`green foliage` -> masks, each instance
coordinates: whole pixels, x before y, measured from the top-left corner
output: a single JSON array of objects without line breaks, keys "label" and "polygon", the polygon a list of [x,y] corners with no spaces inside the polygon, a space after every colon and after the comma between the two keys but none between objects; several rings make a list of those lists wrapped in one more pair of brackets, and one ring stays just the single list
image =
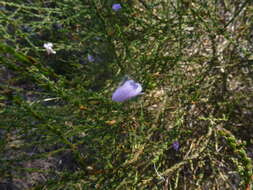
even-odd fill
[{"label": "green foliage", "polygon": [[[61,1],[17,0],[9,1],[5,0],[0,3],[0,37],[0,175],[0,187],[11,186],[15,189],[115,189],[252,189],[253,121],[253,92],[253,45],[252,37],[253,19],[253,3],[249,0],[225,0],[219,1],[159,0],[149,1],[145,0],[119,1],[123,9],[113,12],[112,5],[116,1],[104,0],[67,0]],[[111,95],[121,80],[126,74],[142,84],[144,91],[142,95],[123,103],[116,103],[111,100]],[[56,54],[48,54],[42,45],[51,41]],[[173,149],[172,145],[177,140],[181,148],[177,151]],[[93,57],[94,61],[87,60],[89,55]]]}]

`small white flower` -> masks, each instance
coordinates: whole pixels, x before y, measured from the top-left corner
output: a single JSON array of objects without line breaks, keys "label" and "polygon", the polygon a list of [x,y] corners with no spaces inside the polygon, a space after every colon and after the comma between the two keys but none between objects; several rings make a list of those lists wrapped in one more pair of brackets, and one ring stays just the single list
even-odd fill
[{"label": "small white flower", "polygon": [[53,45],[51,42],[47,42],[49,43],[45,43],[43,46],[46,50],[48,54],[57,54],[55,53],[57,52],[52,49]]}]

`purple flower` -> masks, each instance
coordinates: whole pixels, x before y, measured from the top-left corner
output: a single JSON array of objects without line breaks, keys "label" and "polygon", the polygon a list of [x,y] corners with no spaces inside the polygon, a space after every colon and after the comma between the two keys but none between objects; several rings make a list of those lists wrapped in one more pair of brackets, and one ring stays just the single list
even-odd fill
[{"label": "purple flower", "polygon": [[122,4],[114,4],[113,3],[112,8],[114,11],[118,11],[122,8],[121,5]]},{"label": "purple flower", "polygon": [[174,149],[174,150],[178,151],[179,149],[179,142],[178,141],[174,141],[172,144],[172,146]]},{"label": "purple flower", "polygon": [[89,62],[94,62],[95,60],[93,56],[89,54],[88,55],[87,57]]},{"label": "purple flower", "polygon": [[112,100],[118,102],[122,102],[134,97],[142,93],[142,88],[141,84],[137,83],[133,80],[129,79],[131,80],[127,80],[120,86],[119,86],[113,94],[112,96]]}]

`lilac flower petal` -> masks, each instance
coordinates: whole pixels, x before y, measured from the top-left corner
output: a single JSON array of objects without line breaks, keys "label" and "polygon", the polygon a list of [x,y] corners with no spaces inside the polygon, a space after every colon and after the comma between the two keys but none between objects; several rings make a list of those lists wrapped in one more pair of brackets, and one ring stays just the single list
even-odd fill
[{"label": "lilac flower petal", "polygon": [[118,11],[122,8],[121,5],[122,4],[114,4],[113,3],[112,8],[114,11]]},{"label": "lilac flower petal", "polygon": [[142,93],[142,88],[141,84],[137,83],[132,80],[127,80],[119,87],[116,90],[113,94],[112,96],[112,100],[118,102],[122,102],[134,97]]},{"label": "lilac flower petal", "polygon": [[89,62],[94,62],[95,60],[93,56],[89,54],[88,55],[87,57]]},{"label": "lilac flower petal", "polygon": [[174,150],[178,151],[179,149],[179,142],[178,141],[174,141],[172,145],[172,146],[174,149]]}]

